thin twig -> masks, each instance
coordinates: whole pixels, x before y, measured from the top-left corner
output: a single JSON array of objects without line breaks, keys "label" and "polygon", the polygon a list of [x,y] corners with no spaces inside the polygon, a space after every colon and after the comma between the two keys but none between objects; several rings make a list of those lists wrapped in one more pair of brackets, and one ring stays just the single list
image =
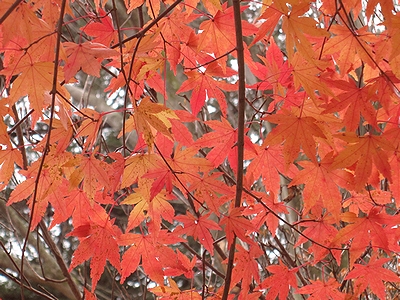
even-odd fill
[{"label": "thin twig", "polygon": [[[237,167],[236,192],[234,207],[236,208],[241,206],[241,201],[243,189],[243,170],[244,148],[245,106],[246,102],[245,97],[245,69],[244,50],[243,43],[240,4],[240,0],[233,0],[234,17],[236,40],[236,44],[238,67],[238,111],[238,127],[237,132],[238,136],[237,141],[237,156],[238,154]],[[228,299],[228,295],[230,288],[234,261],[236,236],[234,233],[233,241],[229,241],[231,245],[229,252],[226,276],[224,289],[222,297],[223,300]]]}]

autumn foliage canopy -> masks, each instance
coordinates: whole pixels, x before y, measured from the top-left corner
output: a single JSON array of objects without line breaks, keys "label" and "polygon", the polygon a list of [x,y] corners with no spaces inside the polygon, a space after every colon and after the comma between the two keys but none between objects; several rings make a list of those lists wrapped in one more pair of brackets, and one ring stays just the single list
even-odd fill
[{"label": "autumn foliage canopy", "polygon": [[[110,0],[100,1],[40,0],[36,1],[0,0],[0,40],[2,88],[0,134],[0,189],[11,191],[5,200],[8,207],[28,207],[25,243],[20,244],[23,255],[18,265],[20,279],[29,259],[26,242],[29,236],[38,231],[48,245],[47,251],[58,253],[50,239],[59,228],[70,228],[62,237],[76,245],[69,256],[56,261],[75,299],[102,299],[101,277],[112,274],[114,296],[130,300],[128,284],[139,283],[147,296],[162,299],[296,299],[356,299],[360,297],[394,298],[399,292],[400,186],[400,9],[392,0],[331,0],[312,2],[301,0],[226,1],[210,0]],[[93,92],[110,110],[87,100],[93,80],[102,81],[102,88]],[[73,87],[82,87],[80,100],[70,92]],[[110,125],[111,117],[118,117],[119,128]],[[21,289],[36,290],[21,279]],[[2,240],[2,251],[7,251],[8,244]]]}]

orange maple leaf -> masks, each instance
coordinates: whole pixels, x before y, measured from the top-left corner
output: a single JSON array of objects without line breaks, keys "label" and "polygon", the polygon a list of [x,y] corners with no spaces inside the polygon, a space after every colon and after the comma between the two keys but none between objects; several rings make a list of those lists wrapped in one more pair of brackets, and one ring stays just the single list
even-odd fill
[{"label": "orange maple leaf", "polygon": [[157,166],[161,164],[161,159],[159,155],[152,153],[147,153],[143,154],[134,154],[126,159],[125,164],[121,185],[122,188],[131,186],[132,184],[136,183],[139,178],[140,178],[150,169],[156,168]]},{"label": "orange maple leaf", "polygon": [[[167,108],[161,104],[155,103],[152,102],[149,97],[146,97],[141,100],[140,104],[136,106],[134,114],[130,117],[126,123],[126,128],[129,132],[129,130],[136,129],[138,133],[143,135],[144,139],[149,147],[150,149],[153,145],[154,141],[157,132],[159,132],[173,140],[170,130],[172,125],[171,124],[170,119],[176,119],[178,118],[172,110]],[[122,131],[119,136],[120,138]]]},{"label": "orange maple leaf", "polygon": [[103,115],[90,108],[82,108],[78,113],[84,118],[77,132],[76,137],[87,137],[85,143],[86,149],[87,149],[94,145],[96,141],[102,122]]},{"label": "orange maple leaf", "polygon": [[205,299],[194,289],[193,289],[181,291],[178,285],[173,279],[169,278],[168,279],[169,286],[162,285],[152,288],[148,289],[157,296],[161,298],[158,299],[184,300],[189,299],[194,300],[198,300]]},{"label": "orange maple leaf", "polygon": [[[45,102],[45,94],[52,90],[53,86],[54,72],[54,64],[51,62],[32,62],[26,55],[20,60],[16,61],[13,65],[8,66],[0,72],[0,75],[5,75],[7,79],[6,86],[10,88],[10,81],[13,75],[20,75],[13,81],[10,95],[7,99],[10,106],[17,102],[21,97],[28,96],[30,105],[34,109],[33,122],[32,126],[36,125],[36,121],[42,116],[42,109],[48,105]],[[63,94],[68,96],[68,92],[57,83],[57,90]],[[58,73],[57,82],[61,82],[64,73],[59,68]]]},{"label": "orange maple leaf", "polygon": [[152,197],[150,197],[152,181],[147,179],[140,179],[138,183],[138,187],[134,189],[134,193],[130,194],[121,204],[130,204],[135,205],[131,212],[128,220],[127,231],[131,230],[149,217],[153,220],[154,224],[161,225],[161,217],[171,223],[173,222],[174,214],[174,209],[167,199],[166,193],[161,191]]},{"label": "orange maple leaf", "polygon": [[[214,17],[201,23],[200,28],[203,31],[200,35],[199,46],[203,50],[209,50],[210,53],[215,53],[215,56],[218,57],[228,52],[236,47],[235,38],[235,28],[233,7],[231,6],[227,8],[227,3],[222,4],[222,10],[217,12]],[[257,30],[255,26],[244,20],[242,20],[242,27],[243,35],[246,36],[253,35]],[[248,7],[244,6],[241,6],[241,11],[244,11]]]},{"label": "orange maple leaf", "polygon": [[[39,160],[35,162],[26,170],[20,170],[19,173],[26,178],[26,180],[17,185],[15,189],[12,192],[7,204],[9,205],[28,199],[28,205],[31,211],[31,226],[30,230],[34,229],[40,221],[42,217],[45,213],[49,202],[56,201],[61,201],[61,198],[65,196],[61,193],[59,193],[59,186],[66,184],[63,174],[62,166],[67,160],[71,158],[71,154],[67,152],[62,155],[58,154],[55,147],[51,147],[46,158],[46,162],[38,178],[38,172],[41,161]],[[36,198],[34,200],[32,194],[36,194]],[[35,187],[37,187],[36,193],[35,192]]]},{"label": "orange maple leaf", "polygon": [[328,40],[324,47],[324,54],[331,54],[335,56],[335,61],[339,68],[341,74],[347,74],[351,69],[355,69],[354,63],[360,58],[372,67],[375,67],[374,63],[372,59],[373,55],[370,47],[368,47],[368,43],[375,43],[377,38],[372,34],[368,32],[368,28],[364,27],[358,30],[357,32],[349,27],[337,25],[332,25],[329,31],[336,36],[334,36]]},{"label": "orange maple leaf", "polygon": [[315,118],[298,116],[296,112],[292,113],[286,111],[287,114],[276,114],[265,117],[266,120],[273,123],[278,124],[267,136],[263,144],[266,145],[278,145],[284,142],[284,154],[286,166],[287,168],[298,157],[300,146],[310,160],[317,162],[316,155],[316,142],[313,137],[319,137],[324,138],[325,136],[318,125]]},{"label": "orange maple leaf", "polygon": [[90,155],[83,155],[81,154],[77,155],[71,160],[64,164],[65,167],[73,167],[78,166],[69,176],[69,184],[71,188],[77,188],[83,181],[83,190],[87,195],[90,200],[94,200],[95,198],[96,191],[102,187],[109,187],[109,175],[106,171],[107,165],[105,162],[95,158],[95,151]]},{"label": "orange maple leaf", "polygon": [[354,167],[355,171],[354,189],[357,191],[361,190],[368,182],[368,180],[371,174],[373,163],[379,171],[391,182],[392,181],[391,168],[388,162],[387,150],[393,150],[393,144],[387,140],[382,136],[368,134],[360,137],[353,133],[344,132],[346,133],[336,135],[336,137],[347,142],[347,147],[343,150],[335,157],[333,162],[330,167],[330,170]]},{"label": "orange maple leaf", "polygon": [[9,181],[14,173],[15,169],[15,163],[19,166],[23,166],[23,161],[22,156],[19,150],[15,148],[11,148],[11,145],[2,150],[0,150],[0,188],[5,188],[8,184]]},{"label": "orange maple leaf", "polygon": [[336,216],[336,220],[339,221],[339,216],[342,207],[341,203],[342,199],[342,195],[340,192],[339,187],[345,188],[350,186],[353,181],[353,177],[352,174],[344,170],[331,170],[330,168],[333,161],[332,153],[324,157],[319,163],[315,163],[308,161],[304,161],[298,162],[303,169],[297,173],[290,184],[290,186],[305,184],[303,201],[304,199],[304,212],[307,213],[316,204],[319,199],[321,199],[324,206],[333,216]]},{"label": "orange maple leaf", "polygon": [[119,52],[115,50],[109,48],[104,45],[99,43],[87,42],[80,44],[69,42],[64,42],[63,45],[68,57],[67,61],[64,67],[65,81],[68,82],[80,69],[89,75],[100,77],[101,62],[106,58],[110,58],[114,56],[119,56]]},{"label": "orange maple leaf", "polygon": [[373,103],[369,100],[370,98],[367,87],[361,88],[357,87],[355,83],[340,80],[335,83],[339,89],[344,91],[331,100],[327,105],[322,105],[325,109],[322,113],[337,113],[345,110],[343,118],[343,123],[346,127],[346,131],[353,131],[359,127],[361,116],[371,125],[378,129],[379,129],[377,122],[377,112],[373,106]]}]

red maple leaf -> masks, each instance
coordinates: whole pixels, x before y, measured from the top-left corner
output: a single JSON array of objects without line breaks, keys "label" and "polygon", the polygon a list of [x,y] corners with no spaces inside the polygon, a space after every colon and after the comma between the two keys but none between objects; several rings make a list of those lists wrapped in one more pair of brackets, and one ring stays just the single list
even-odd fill
[{"label": "red maple leaf", "polygon": [[242,212],[243,208],[237,207],[239,208],[231,208],[229,213],[225,214],[223,218],[221,219],[220,224],[225,226],[226,236],[228,241],[228,245],[232,245],[231,244],[235,235],[239,238],[244,242],[249,241],[249,236],[248,238],[247,233],[257,230],[251,222],[243,216]]},{"label": "red maple leaf", "polygon": [[174,219],[182,223],[183,223],[183,227],[179,227],[174,230],[175,233],[179,235],[184,235],[191,236],[200,242],[212,256],[214,252],[214,245],[213,247],[214,240],[209,230],[221,230],[221,228],[218,224],[213,221],[209,219],[209,215],[204,215],[197,218],[188,212],[186,215],[179,215]]},{"label": "red maple leaf", "polygon": [[246,296],[249,291],[250,287],[253,282],[260,283],[260,278],[258,268],[258,264],[256,259],[263,255],[264,251],[259,248],[257,244],[251,244],[248,250],[241,246],[242,245],[237,245],[237,249],[238,251],[235,256],[235,267],[232,274],[231,287],[232,287],[241,281],[242,291]]},{"label": "red maple leaf", "polygon": [[184,72],[189,78],[184,82],[176,93],[180,93],[192,90],[192,94],[190,98],[190,104],[193,116],[196,116],[204,105],[206,100],[212,98],[216,99],[223,114],[226,115],[227,107],[225,96],[221,90],[230,91],[235,89],[235,85],[232,85],[214,78],[215,77],[224,77],[236,74],[233,70],[229,69],[224,72],[221,67],[217,62],[214,62],[209,64],[204,72],[192,71]]},{"label": "red maple leaf", "polygon": [[307,299],[314,300],[324,299],[335,300],[344,300],[346,296],[345,294],[339,291],[340,283],[335,280],[335,278],[330,278],[327,282],[318,280],[314,281],[315,280],[310,280],[311,284],[303,287],[297,290],[296,293],[301,294],[308,294],[312,295]]},{"label": "red maple leaf", "polygon": [[393,271],[383,268],[382,265],[389,261],[389,258],[384,258],[378,259],[374,256],[367,265],[359,264],[354,264],[354,269],[349,272],[345,278],[345,280],[354,279],[355,291],[356,296],[360,295],[369,287],[373,293],[379,297],[379,299],[386,299],[386,288],[383,281],[394,282],[400,282],[400,278]]},{"label": "red maple leaf", "polygon": [[96,22],[92,22],[81,28],[81,30],[87,34],[87,35],[95,37],[91,42],[98,43],[102,44],[106,46],[110,46],[118,40],[118,31],[114,28],[112,19],[109,14],[108,14],[101,8],[98,9],[99,16],[96,20]]},{"label": "red maple leaf", "polygon": [[366,217],[359,217],[355,214],[350,212],[342,213],[341,220],[350,224],[340,230],[335,238],[332,242],[333,244],[340,243],[344,244],[349,242],[351,239],[350,264],[351,264],[364,252],[366,247],[370,246],[374,248],[378,248],[389,251],[398,251],[398,246],[394,244],[393,245],[389,243],[388,238],[395,229],[387,225],[393,225],[400,220],[397,216],[391,216],[386,213],[379,207],[373,207]]},{"label": "red maple leaf", "polygon": [[268,300],[274,300],[279,296],[279,300],[283,300],[287,299],[289,292],[289,286],[297,287],[296,273],[298,270],[298,268],[288,269],[279,258],[279,265],[272,265],[267,267],[268,271],[273,274],[260,283],[259,287],[255,290],[264,290],[269,289],[266,298]]},{"label": "red maple leaf", "polygon": [[290,165],[287,170],[285,163],[282,145],[275,145],[267,146],[264,140],[263,145],[259,146],[255,145],[256,155],[248,167],[246,174],[252,174],[255,178],[253,179],[258,179],[257,177],[261,175],[261,178],[266,189],[275,193],[279,191],[280,187],[280,183],[279,174],[284,174],[292,179],[294,177],[296,169],[293,165]]},{"label": "red maple leaf", "polygon": [[165,230],[161,230],[154,232],[150,231],[148,235],[128,233],[121,235],[118,243],[122,246],[130,246],[124,254],[122,259],[121,282],[122,284],[128,276],[135,271],[141,262],[143,269],[150,278],[160,284],[164,284],[164,268],[176,267],[176,253],[170,248],[164,246],[186,241],[176,236],[174,233],[170,233]]},{"label": "red maple leaf", "polygon": [[67,235],[79,237],[80,243],[73,256],[71,264],[69,269],[70,271],[78,265],[91,258],[90,266],[91,266],[92,291],[94,291],[99,280],[103,272],[107,260],[118,270],[120,270],[120,261],[119,248],[117,240],[121,233],[120,229],[117,226],[113,225],[114,221],[109,219],[105,211],[101,207],[96,213],[92,213],[90,217],[90,223],[77,227]]},{"label": "red maple leaf", "polygon": [[[307,228],[303,231],[303,235],[300,235],[295,247],[308,242],[311,240],[318,243],[319,245],[313,243],[310,247],[308,252],[313,253],[315,262],[322,260],[325,256],[329,254],[329,247],[331,246],[331,242],[337,234],[338,230],[332,225],[336,223],[335,217],[331,216],[333,215],[327,216],[326,214],[321,217],[310,220],[305,220],[301,222],[300,226]],[[321,245],[326,247],[327,248],[321,247]]]},{"label": "red maple leaf", "polygon": [[[205,134],[194,143],[193,146],[200,147],[207,147],[209,146],[214,148],[207,154],[207,159],[216,167],[223,163],[226,158],[227,158],[233,170],[237,171],[237,130],[233,128],[229,122],[223,117],[221,122],[215,120],[203,122],[207,125],[211,127],[214,131]],[[246,152],[246,156],[250,151],[254,153],[255,151],[254,146],[251,142],[249,138],[245,135],[245,148],[250,150]]]}]

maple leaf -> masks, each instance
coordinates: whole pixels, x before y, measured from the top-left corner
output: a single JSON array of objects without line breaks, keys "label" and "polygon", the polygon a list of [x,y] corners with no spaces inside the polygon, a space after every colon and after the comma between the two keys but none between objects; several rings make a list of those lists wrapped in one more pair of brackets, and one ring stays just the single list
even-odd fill
[{"label": "maple leaf", "polygon": [[[223,163],[226,157],[227,157],[231,167],[235,172],[237,169],[237,132],[226,119],[222,118],[222,122],[213,120],[204,122],[207,125],[211,127],[214,131],[205,134],[192,145],[198,147],[200,146],[209,145],[214,148],[207,154],[207,159],[216,167]],[[249,138],[245,135],[245,147],[251,151],[255,151],[254,147]]]},{"label": "maple leaf", "polygon": [[204,176],[193,176],[190,181],[189,191],[194,191],[194,195],[196,199],[203,201],[212,212],[219,214],[220,206],[228,201],[233,198],[235,193],[234,188],[227,185],[223,182],[217,179],[224,174],[217,172]]},{"label": "maple leaf", "polygon": [[348,211],[354,213],[358,215],[360,211],[364,213],[368,213],[374,206],[379,205],[383,205],[387,204],[392,203],[392,196],[390,192],[386,191],[376,190],[370,191],[363,191],[362,193],[358,193],[352,192],[349,197],[344,200],[343,204],[343,208],[348,208]]},{"label": "maple leaf", "polygon": [[221,230],[221,228],[218,224],[213,221],[209,219],[209,215],[204,215],[197,218],[188,212],[186,215],[178,215],[175,220],[183,223],[183,227],[179,227],[174,230],[175,233],[179,235],[184,235],[191,236],[200,242],[212,256],[214,252],[214,247],[213,245],[214,241],[212,236],[209,230]]},{"label": "maple leaf", "polygon": [[86,42],[79,44],[74,43],[70,42],[64,42],[63,45],[68,57],[67,61],[64,67],[65,81],[68,82],[80,69],[87,74],[95,76],[100,77],[101,62],[106,58],[109,58],[115,56],[119,56],[119,52],[115,50],[111,49],[100,43]]},{"label": "maple leaf", "polygon": [[[29,45],[31,43],[37,38],[40,38],[35,31],[42,27],[45,23],[36,16],[34,9],[33,10],[30,3],[20,2],[17,6],[11,13],[9,17],[4,21],[4,27],[10,30],[2,30],[2,42],[3,46],[7,45],[11,41],[19,37],[23,37]],[[15,3],[9,0],[4,0],[6,1],[2,1],[0,8],[1,16]],[[19,20],[18,26],[15,26],[15,20]]]},{"label": "maple leaf", "polygon": [[[143,134],[145,142],[149,147],[153,146],[155,136],[155,132],[159,132],[163,134],[173,140],[170,130],[172,125],[169,119],[177,119],[176,114],[171,110],[160,104],[156,103],[152,103],[149,97],[145,97],[145,98],[141,100],[140,104],[136,106],[134,114],[130,117],[126,123],[127,130],[136,129],[138,133]],[[122,131],[120,135],[121,137]]]},{"label": "maple leaf", "polygon": [[90,291],[85,288],[84,287],[83,295],[84,299],[89,300],[96,300],[98,299],[95,294],[95,293],[90,292]]},{"label": "maple leaf", "polygon": [[[212,19],[204,21],[200,25],[200,29],[202,32],[200,35],[199,46],[205,50],[210,50],[218,57],[228,52],[236,47],[235,38],[235,30],[233,6],[227,8],[227,4],[223,3],[222,10],[218,11]],[[256,27],[244,20],[242,20],[242,32],[245,37],[251,35],[255,32]],[[240,11],[243,11],[248,7],[242,6]]]},{"label": "maple leaf", "polygon": [[193,289],[181,291],[178,286],[178,285],[173,279],[169,278],[168,279],[169,286],[161,285],[157,287],[152,288],[148,289],[157,296],[160,297],[157,299],[161,299],[168,300],[168,299],[175,300],[184,300],[188,299],[195,300],[199,300],[203,299],[201,295]]},{"label": "maple leaf", "polygon": [[138,188],[134,188],[134,193],[130,194],[121,204],[130,204],[135,205],[133,209],[130,213],[127,227],[127,231],[129,231],[140,224],[144,220],[149,217],[153,220],[154,224],[161,224],[161,217],[171,223],[173,222],[174,214],[174,210],[171,204],[169,203],[165,192],[158,193],[158,194],[150,198],[151,180],[141,179],[139,181]]},{"label": "maple leaf", "polygon": [[325,45],[323,50],[325,54],[333,54],[335,57],[335,61],[337,64],[341,73],[346,74],[350,69],[354,68],[354,63],[357,61],[356,58],[361,58],[365,62],[374,67],[374,63],[371,58],[373,56],[370,49],[367,45],[367,43],[374,43],[375,37],[368,33],[368,29],[365,27],[358,30],[358,32],[347,27],[336,25],[332,25],[329,31],[336,36],[329,39]]},{"label": "maple leaf", "polygon": [[325,107],[324,113],[329,113],[340,112],[344,109],[346,111],[343,118],[343,122],[346,127],[346,130],[350,132],[358,128],[361,115],[371,125],[378,129],[376,118],[376,112],[370,100],[367,87],[361,88],[357,87],[355,83],[344,81],[337,81],[336,83],[340,89],[344,90],[346,92],[341,93],[331,100]]},{"label": "maple leaf", "polygon": [[354,279],[355,291],[356,296],[360,295],[369,287],[373,293],[381,299],[386,299],[386,288],[382,281],[395,282],[400,282],[400,278],[393,272],[381,266],[391,260],[387,258],[376,259],[376,257],[372,257],[368,264],[364,265],[360,264],[354,264],[354,269],[349,272],[345,278],[345,280]]},{"label": "maple leaf", "polygon": [[[288,213],[286,205],[282,202],[277,202],[275,195],[271,192],[267,194],[258,192],[253,192],[258,199],[256,203],[253,199],[246,199],[246,203],[249,205],[243,210],[243,216],[252,216],[251,222],[256,228],[260,228],[261,226],[265,224],[272,236],[275,236],[279,225],[279,221],[275,214],[287,214]],[[272,215],[271,211],[276,213]]]},{"label": "maple leaf", "polygon": [[161,230],[154,232],[150,231],[148,235],[128,233],[121,235],[118,243],[122,246],[129,246],[128,250],[124,253],[122,260],[121,281],[123,283],[127,277],[137,269],[141,260],[143,269],[150,278],[160,284],[164,283],[163,269],[169,267],[171,262],[172,264],[177,254],[170,248],[164,246],[167,245],[185,241],[174,234],[170,233],[165,230]]},{"label": "maple leaf", "polygon": [[79,111],[79,114],[86,119],[83,120],[81,125],[77,131],[77,137],[83,137],[87,136],[85,143],[86,149],[95,144],[101,124],[102,124],[102,114],[99,113],[92,109],[88,108],[84,108]]},{"label": "maple leaf", "polygon": [[319,163],[315,163],[307,161],[302,161],[298,163],[303,169],[297,173],[290,184],[290,186],[305,184],[303,195],[304,203],[304,212],[307,212],[314,207],[318,200],[321,199],[325,208],[339,221],[339,216],[342,207],[341,204],[342,196],[338,187],[348,187],[353,181],[352,174],[344,170],[330,170],[331,165],[333,162],[332,152],[330,154],[324,157]]},{"label": "maple leaf", "polygon": [[327,95],[334,96],[333,92],[331,90],[330,83],[320,79],[320,75],[323,70],[327,69],[329,63],[323,61],[317,60],[306,60],[300,53],[296,52],[290,62],[293,78],[294,86],[298,89],[303,88],[307,93],[307,95],[314,99],[316,98],[316,91],[318,91],[318,94],[323,94]]},{"label": "maple leaf", "polygon": [[148,170],[157,167],[161,163],[161,159],[159,155],[152,153],[143,153],[141,154],[134,154],[126,159],[125,164],[124,171],[122,177],[121,187],[128,187],[137,182],[137,180],[143,176]]},{"label": "maple leaf", "polygon": [[258,29],[256,32],[254,39],[250,45],[252,45],[266,37],[270,38],[273,33],[275,28],[282,17],[288,10],[288,8],[281,5],[280,1],[275,1],[273,2],[268,0],[262,8],[263,13],[260,16],[258,20],[261,24],[260,24]]},{"label": "maple leaf", "polygon": [[[47,157],[47,164],[43,167],[39,177],[38,173],[40,161],[35,162],[26,170],[20,170],[19,174],[25,177],[26,180],[17,185],[13,191],[7,203],[9,205],[28,199],[28,206],[31,211],[31,225],[30,230],[33,230],[38,224],[45,213],[49,203],[53,201],[58,201],[64,196],[58,192],[59,186],[66,183],[63,177],[62,165],[71,157],[71,153],[64,153],[62,156],[56,153],[55,147],[51,147]],[[35,198],[31,195],[36,195]]]},{"label": "maple leaf", "polygon": [[70,271],[83,262],[91,258],[90,266],[91,270],[90,274],[92,281],[92,292],[96,289],[97,284],[104,269],[107,259],[119,272],[120,268],[120,261],[119,248],[117,240],[121,233],[120,229],[117,226],[113,225],[113,220],[110,220],[104,210],[99,210],[98,212],[93,214],[90,216],[91,222],[80,226],[71,231],[67,236],[75,236],[80,239],[80,243],[77,249],[75,250],[69,270]]},{"label": "maple leaf", "polygon": [[[307,228],[302,232],[303,234],[299,238],[295,246],[296,247],[309,241],[309,239],[316,242],[321,245],[312,244],[309,249],[310,253],[313,253],[314,257],[314,262],[317,262],[323,259],[329,252],[328,247],[331,246],[331,242],[334,238],[337,235],[338,231],[332,224],[336,223],[335,216],[324,214],[322,217],[310,220],[305,219],[301,222],[301,226]],[[319,245],[325,246],[328,248],[324,248]]]},{"label": "maple leaf", "polygon": [[388,237],[393,229],[387,226],[389,224],[394,224],[398,218],[388,215],[378,207],[373,207],[369,212],[367,216],[358,218],[356,214],[350,212],[346,212],[341,215],[341,220],[350,224],[340,230],[332,242],[333,244],[340,243],[342,244],[347,243],[351,240],[350,265],[364,252],[366,247],[370,246],[374,248],[379,248],[387,251],[396,250],[397,246],[389,244]]},{"label": "maple leaf", "polygon": [[108,14],[101,8],[98,9],[99,17],[95,20],[98,22],[92,22],[81,28],[81,30],[87,34],[87,35],[95,37],[91,42],[96,43],[102,44],[109,47],[118,40],[118,31],[114,28],[112,19],[109,14]]},{"label": "maple leaf", "polygon": [[260,283],[256,290],[262,290],[269,289],[265,299],[270,300],[274,300],[279,296],[279,300],[287,299],[289,292],[289,286],[297,287],[296,273],[298,270],[298,268],[288,269],[279,258],[279,265],[271,265],[267,267],[268,271],[273,274]]},{"label": "maple leaf", "polygon": [[9,144],[4,150],[0,150],[0,187],[1,189],[5,187],[10,179],[14,173],[15,169],[15,163],[19,166],[23,166],[22,156],[20,151],[16,148],[12,148]]},{"label": "maple leaf", "polygon": [[341,284],[334,279],[336,278],[329,278],[328,282],[310,280],[311,284],[304,286],[296,291],[296,293],[301,294],[308,294],[312,295],[307,299],[314,300],[322,299],[337,300],[345,300],[346,295],[338,290]]},{"label": "maple leaf", "polygon": [[194,273],[193,269],[198,261],[196,256],[194,256],[191,261],[186,255],[179,251],[176,252],[177,256],[177,260],[178,264],[165,269],[163,273],[167,276],[179,276],[183,274],[186,278],[191,278],[193,277],[195,272]]},{"label": "maple leaf", "polygon": [[150,198],[154,197],[165,186],[168,193],[172,193],[173,184],[184,193],[186,192],[186,187],[182,186],[182,182],[186,182],[190,183],[192,177],[199,177],[199,172],[208,173],[211,168],[210,162],[204,158],[194,157],[197,153],[197,148],[189,148],[183,149],[179,144],[171,154],[172,157],[163,157],[163,161],[158,164],[155,168],[149,169],[143,178],[150,178],[154,179],[151,189]]},{"label": "maple leaf", "polygon": [[68,191],[68,182],[65,180],[58,190],[59,194],[63,195],[62,199],[56,199],[51,202],[54,209],[54,214],[53,219],[50,226],[50,229],[56,225],[62,223],[72,216],[72,221],[75,228],[83,225],[87,225],[90,219],[89,217],[94,209],[95,212],[97,208],[94,208],[99,204],[91,202],[84,191],[80,189],[75,189],[71,191]]},{"label": "maple leaf", "polygon": [[364,136],[359,137],[355,134],[346,132],[335,136],[347,142],[347,147],[336,156],[329,169],[349,168],[355,165],[355,172],[354,189],[358,191],[362,189],[368,182],[372,169],[372,165],[373,163],[382,174],[391,182],[390,166],[388,162],[388,157],[385,150],[393,150],[393,145],[381,136],[367,134]]},{"label": "maple leaf", "polygon": [[220,225],[225,225],[225,229],[228,245],[231,245],[233,241],[235,234],[239,238],[244,242],[249,241],[249,237],[247,235],[248,232],[252,232],[256,230],[253,224],[247,219],[243,216],[242,212],[243,208],[237,207],[239,208],[231,208],[229,212],[220,220]]},{"label": "maple leaf", "polygon": [[[295,49],[305,58],[309,61],[313,55],[312,46],[309,38],[307,37],[310,35],[314,38],[320,38],[322,39],[330,36],[330,34],[321,28],[318,28],[316,22],[313,18],[304,18],[303,16],[309,9],[309,4],[305,2],[298,2],[298,3],[291,5],[290,13],[285,13],[282,24],[282,29],[288,37],[286,41],[287,46],[286,51],[287,51],[289,60],[293,57]],[[284,1],[280,1],[281,3]]]},{"label": "maple leaf", "polygon": [[180,120],[170,119],[172,127],[171,130],[175,140],[179,143],[187,147],[191,146],[194,143],[192,134],[189,130],[182,122],[181,118],[178,119]]},{"label": "maple leaf", "polygon": [[275,193],[279,191],[280,187],[279,174],[284,174],[292,179],[296,173],[295,166],[290,165],[287,171],[286,168],[283,152],[283,145],[274,145],[268,146],[264,141],[262,146],[254,145],[254,147],[256,150],[256,155],[255,157],[248,166],[246,174],[251,174],[255,177],[260,176],[266,189]]},{"label": "maple leaf", "polygon": [[292,113],[285,111],[286,114],[276,114],[265,117],[266,120],[272,123],[278,124],[267,136],[263,144],[266,145],[278,145],[284,142],[284,152],[285,162],[287,167],[298,157],[300,146],[310,160],[316,162],[316,143],[313,136],[324,138],[325,136],[317,124],[315,118],[311,117],[307,117],[297,116],[297,113]]},{"label": "maple leaf", "polygon": [[260,278],[258,270],[258,264],[256,260],[265,253],[255,244],[251,244],[249,249],[247,250],[240,245],[237,245],[237,249],[238,251],[235,256],[235,267],[233,270],[231,282],[231,288],[237,283],[241,282],[242,289],[242,293],[247,294],[249,291],[250,287],[254,280],[256,283],[260,283]]},{"label": "maple leaf", "polygon": [[212,98],[216,99],[223,114],[226,115],[227,107],[225,96],[221,90],[230,91],[235,89],[235,85],[226,83],[226,82],[217,80],[213,77],[223,77],[235,75],[237,73],[232,70],[228,69],[225,72],[217,62],[211,62],[206,68],[204,72],[200,71],[189,71],[184,73],[188,78],[180,87],[177,93],[180,93],[192,90],[192,94],[190,98],[190,103],[192,114],[196,116],[204,105],[205,101]]},{"label": "maple leaf", "polygon": [[[21,97],[28,96],[30,105],[34,109],[33,122],[32,126],[34,126],[41,115],[42,108],[46,107],[44,100],[44,95],[53,89],[54,66],[52,62],[33,62],[25,56],[23,59],[19,60],[8,66],[0,72],[1,75],[5,75],[7,79],[6,83],[6,87],[9,87],[10,81],[13,75],[21,74],[13,81],[10,95],[7,99],[10,105],[11,106],[18,101]],[[66,90],[57,83],[57,90],[64,95],[68,95]],[[63,71],[59,69],[57,78],[58,82],[62,82]]]},{"label": "maple leaf", "polygon": [[105,170],[107,169],[107,164],[103,161],[96,159],[94,151],[91,155],[77,155],[71,160],[64,164],[65,167],[70,167],[79,166],[70,174],[69,179],[70,187],[75,188],[79,186],[83,181],[83,189],[89,198],[89,199],[94,200],[96,192],[101,186],[105,187],[109,186],[109,176]]},{"label": "maple leaf", "polygon": [[256,68],[249,64],[250,71],[262,81],[251,86],[252,88],[256,88],[258,90],[267,90],[272,88],[273,94],[280,95],[284,95],[284,87],[286,87],[292,82],[291,78],[291,73],[292,69],[289,67],[288,62],[284,60],[282,52],[276,44],[273,38],[269,38],[269,46],[266,52],[265,57],[259,55],[259,59],[264,63],[263,65],[258,63],[254,66],[258,67]]}]

